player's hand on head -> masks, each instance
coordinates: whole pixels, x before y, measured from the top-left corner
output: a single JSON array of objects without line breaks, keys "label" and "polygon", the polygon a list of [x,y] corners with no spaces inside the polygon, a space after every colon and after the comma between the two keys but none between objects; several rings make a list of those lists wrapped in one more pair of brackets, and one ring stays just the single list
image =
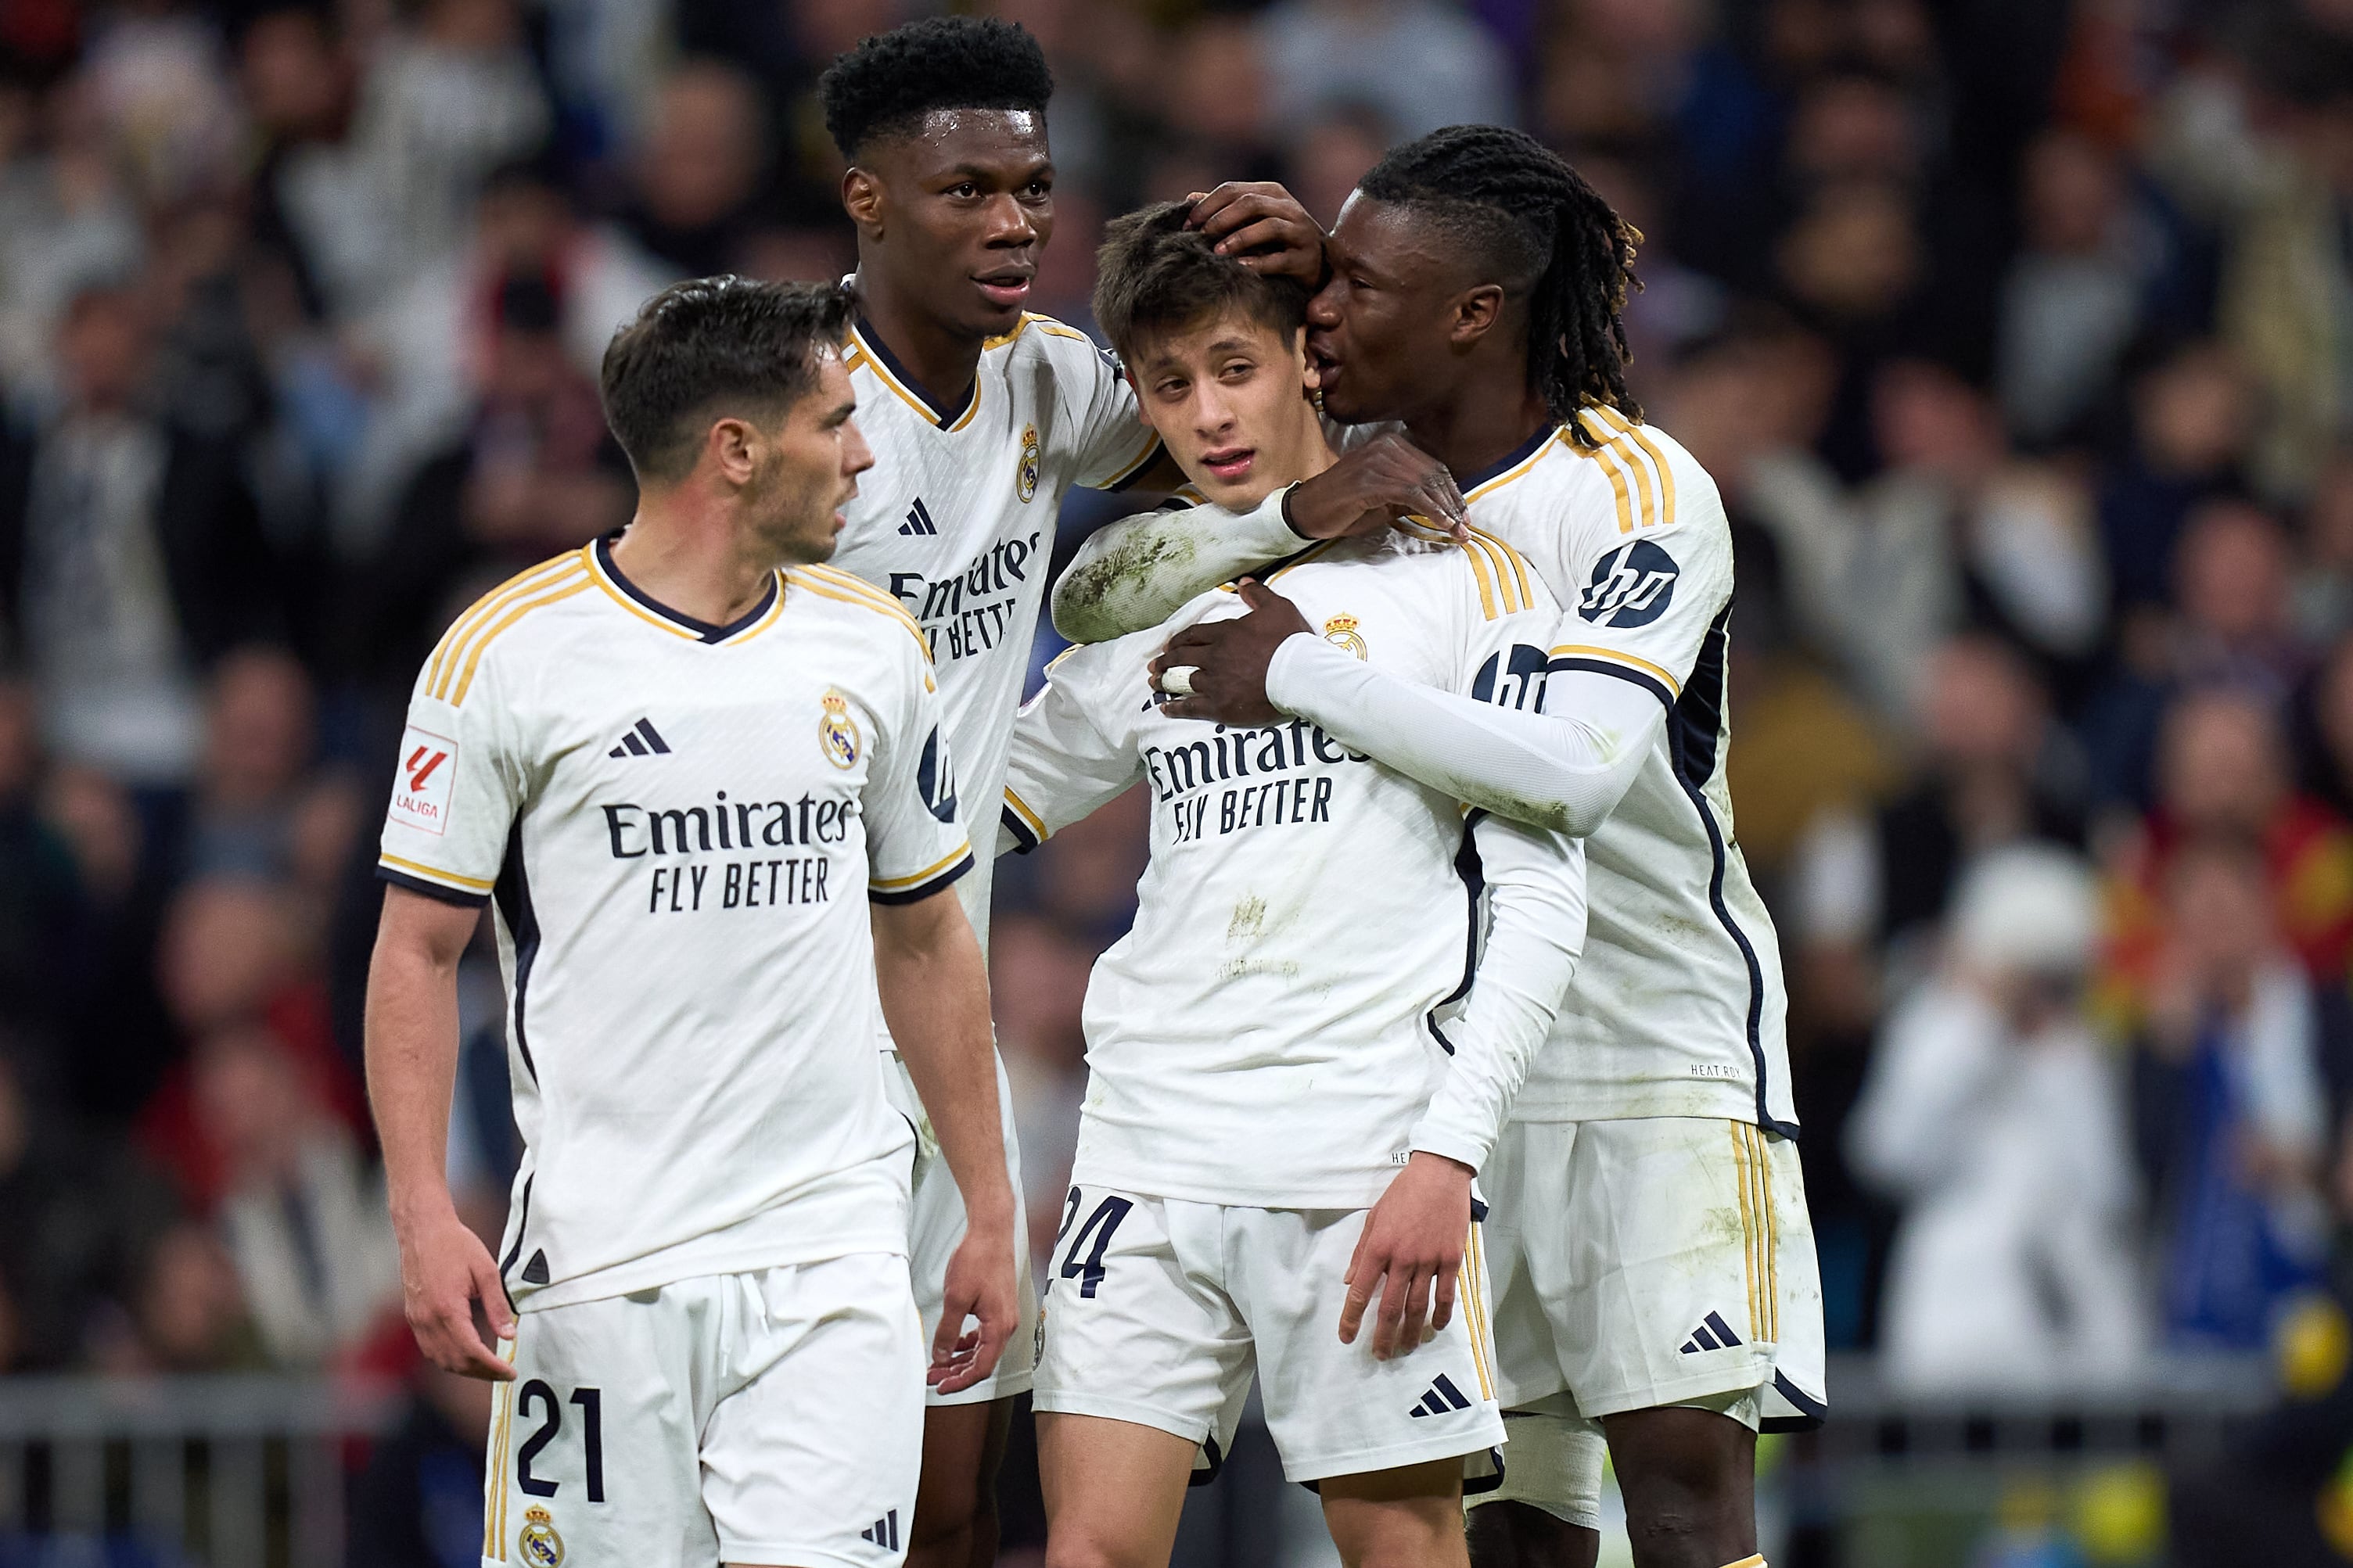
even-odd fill
[{"label": "player's hand on head", "polygon": [[1451,532],[1458,541],[1468,540],[1468,506],[1447,467],[1394,430],[1343,454],[1329,469],[1295,486],[1285,500],[1285,518],[1303,537],[1320,539],[1373,532],[1412,516]]},{"label": "player's hand on head", "polygon": [[481,1239],[451,1211],[424,1223],[403,1227],[399,1243],[405,1313],[421,1352],[439,1369],[486,1381],[512,1381],[514,1370],[483,1338],[474,1315],[479,1302],[494,1341],[512,1338],[516,1322],[497,1266]]},{"label": "player's hand on head", "polygon": [[1237,258],[1245,268],[1266,274],[1294,277],[1312,289],[1320,287],[1324,278],[1324,234],[1321,227],[1284,186],[1273,182],[1228,182],[1196,198],[1187,223],[1215,239],[1219,253]]},{"label": "player's hand on head", "polygon": [[1236,618],[1200,622],[1178,631],[1148,667],[1154,689],[1170,698],[1162,710],[1170,715],[1231,724],[1262,725],[1280,721],[1284,717],[1266,698],[1266,679],[1274,651],[1287,637],[1312,630],[1293,602],[1252,579],[1243,578],[1237,590],[1250,613]]},{"label": "player's hand on head", "polygon": [[[992,1375],[1018,1325],[1018,1300],[1010,1237],[974,1226],[951,1258],[944,1279],[943,1308],[932,1346],[927,1382],[943,1394],[955,1394]],[[965,1329],[966,1317],[977,1320],[977,1328]]]},{"label": "player's hand on head", "polygon": [[1372,1350],[1377,1360],[1408,1353],[1451,1321],[1458,1280],[1472,1218],[1471,1170],[1458,1162],[1417,1152],[1368,1215],[1345,1279],[1348,1287],[1338,1328],[1342,1342],[1354,1344],[1377,1294]]}]

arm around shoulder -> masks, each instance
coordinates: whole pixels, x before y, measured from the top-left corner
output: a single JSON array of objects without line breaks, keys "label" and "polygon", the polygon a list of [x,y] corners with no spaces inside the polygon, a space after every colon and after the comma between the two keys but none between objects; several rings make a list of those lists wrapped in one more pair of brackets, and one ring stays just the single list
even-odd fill
[{"label": "arm around shoulder", "polygon": [[1308,542],[1285,521],[1282,502],[1287,491],[1279,489],[1250,512],[1235,513],[1213,505],[1151,511],[1109,523],[1084,541],[1052,590],[1051,611],[1056,630],[1074,643],[1098,643],[1159,625],[1199,595],[1300,550]]}]

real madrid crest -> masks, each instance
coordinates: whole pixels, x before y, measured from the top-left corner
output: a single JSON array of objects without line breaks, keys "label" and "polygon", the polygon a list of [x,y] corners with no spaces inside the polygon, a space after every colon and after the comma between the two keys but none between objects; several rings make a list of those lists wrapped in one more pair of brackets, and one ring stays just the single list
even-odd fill
[{"label": "real madrid crest", "polygon": [[1021,448],[1017,477],[1017,493],[1021,502],[1028,503],[1033,499],[1039,482],[1040,468],[1040,447],[1035,425],[1025,425],[1021,437]]},{"label": "real madrid crest", "polygon": [[820,749],[827,760],[839,768],[846,770],[854,766],[860,754],[860,732],[849,712],[847,700],[838,692],[828,691],[821,699],[822,711],[819,722]]},{"label": "real madrid crest", "polygon": [[1327,618],[1322,630],[1324,640],[1345,649],[1360,660],[1367,659],[1367,647],[1357,630],[1359,624],[1357,617],[1341,613]]},{"label": "real madrid crest", "polygon": [[517,1549],[519,1560],[533,1568],[560,1568],[565,1554],[563,1541],[554,1526],[551,1514],[543,1507],[533,1506],[526,1510],[525,1522],[517,1533]]}]

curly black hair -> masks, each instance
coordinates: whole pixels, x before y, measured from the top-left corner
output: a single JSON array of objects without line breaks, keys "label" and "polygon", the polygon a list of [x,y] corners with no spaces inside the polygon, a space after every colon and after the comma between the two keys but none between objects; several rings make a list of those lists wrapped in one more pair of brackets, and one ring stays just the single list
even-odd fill
[{"label": "curly black hair", "polygon": [[1390,151],[1357,184],[1369,199],[1411,206],[1440,226],[1464,255],[1494,270],[1509,294],[1526,303],[1528,383],[1578,442],[1592,446],[1596,439],[1573,416],[1580,407],[1604,404],[1638,421],[1641,411],[1626,388],[1625,367],[1630,355],[1623,318],[1640,236],[1564,159],[1526,133],[1490,124],[1446,127]]},{"label": "curly black hair", "polygon": [[1045,110],[1053,89],[1052,74],[1034,37],[1017,23],[951,15],[922,19],[865,39],[836,58],[818,84],[828,132],[845,158],[856,159],[876,138],[911,131],[925,113],[943,109]]},{"label": "curly black hair", "polygon": [[781,410],[818,386],[821,349],[841,345],[857,310],[853,297],[837,283],[776,283],[723,276],[681,281],[653,296],[610,341],[602,363],[599,390],[608,426],[641,482],[675,482],[690,472],[710,420],[733,412]]}]

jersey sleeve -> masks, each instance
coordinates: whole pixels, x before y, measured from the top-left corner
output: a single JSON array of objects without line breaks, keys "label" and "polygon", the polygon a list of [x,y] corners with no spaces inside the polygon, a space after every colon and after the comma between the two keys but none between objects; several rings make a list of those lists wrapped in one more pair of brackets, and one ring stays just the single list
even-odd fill
[{"label": "jersey sleeve", "polygon": [[1705,472],[1677,450],[1666,451],[1642,426],[1588,411],[1596,434],[1610,437],[1595,452],[1589,496],[1561,519],[1567,604],[1550,655],[1555,671],[1595,674],[1632,683],[1671,707],[1690,679],[1714,623],[1727,608],[1734,577],[1730,530],[1719,496]]},{"label": "jersey sleeve", "polygon": [[521,809],[525,768],[512,737],[514,720],[503,695],[502,671],[493,650],[472,679],[438,679],[438,657],[419,673],[401,742],[380,847],[377,875],[386,881],[449,903],[477,907],[489,900],[502,865],[515,816]]},{"label": "jersey sleeve", "polygon": [[1157,436],[1142,421],[1134,392],[1117,361],[1085,335],[1059,322],[1039,321],[1056,361],[1057,379],[1071,425],[1075,483],[1092,489],[1120,489],[1147,468],[1160,447]]},{"label": "jersey sleeve", "polygon": [[[925,655],[912,647],[903,648],[905,692],[875,740],[876,754],[864,781],[861,806],[867,839],[870,900],[885,904],[913,903],[945,889],[975,866],[973,852],[961,822],[954,764],[940,719],[940,704]],[[902,638],[892,637],[894,649],[903,646]]]},{"label": "jersey sleeve", "polygon": [[1002,805],[1001,830],[1011,849],[1024,853],[1120,795],[1142,776],[1141,759],[1105,709],[1117,700],[1113,692],[1130,692],[1140,702],[1145,700],[1141,685],[1116,679],[1119,669],[1141,667],[1150,656],[1149,637],[1071,649],[1050,666],[1046,684],[1020,710],[1015,724]]}]

